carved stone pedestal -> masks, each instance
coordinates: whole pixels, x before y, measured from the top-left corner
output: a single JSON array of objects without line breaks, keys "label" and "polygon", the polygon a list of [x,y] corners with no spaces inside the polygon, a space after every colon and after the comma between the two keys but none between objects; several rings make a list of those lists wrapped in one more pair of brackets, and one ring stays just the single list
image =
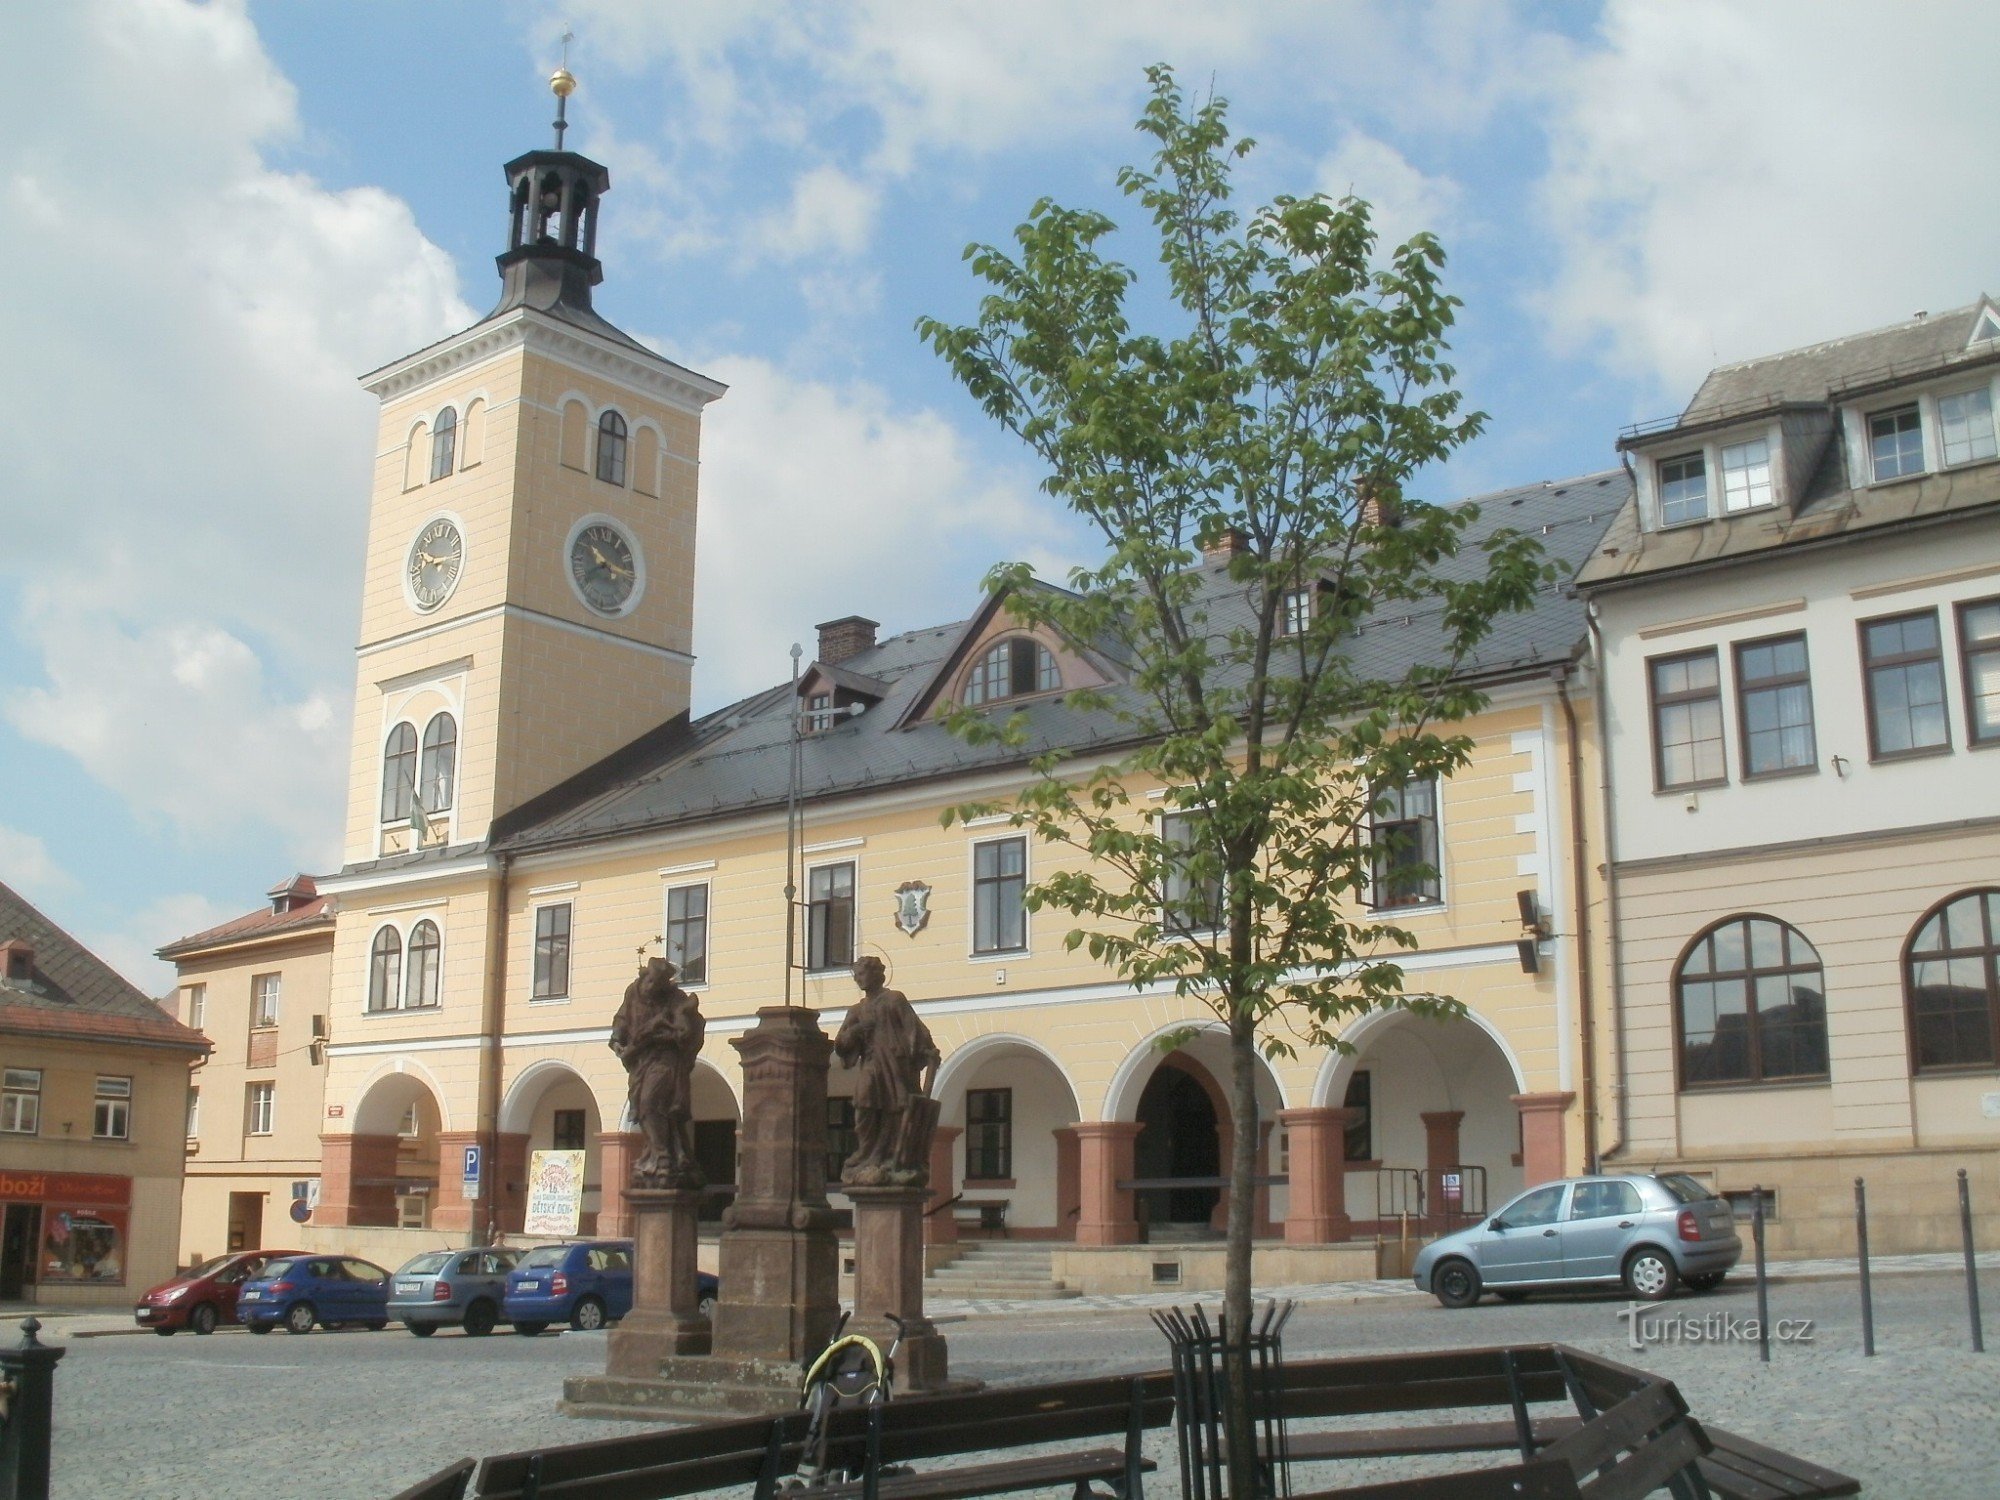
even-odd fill
[{"label": "carved stone pedestal", "polygon": [[927,1187],[851,1186],[845,1188],[854,1206],[855,1252],[854,1311],[848,1329],[875,1338],[886,1351],[896,1332],[883,1313],[894,1313],[904,1321],[905,1333],[896,1361],[895,1388],[900,1392],[939,1390],[947,1387],[947,1341],[923,1314],[923,1209],[929,1195]]},{"label": "carved stone pedestal", "polygon": [[670,1356],[707,1354],[711,1344],[710,1322],[699,1310],[696,1282],[697,1225],[700,1194],[697,1190],[633,1189],[624,1194],[634,1231],[634,1277],[632,1310],[608,1335],[607,1373],[613,1376],[651,1378],[656,1375],[662,1360]]}]

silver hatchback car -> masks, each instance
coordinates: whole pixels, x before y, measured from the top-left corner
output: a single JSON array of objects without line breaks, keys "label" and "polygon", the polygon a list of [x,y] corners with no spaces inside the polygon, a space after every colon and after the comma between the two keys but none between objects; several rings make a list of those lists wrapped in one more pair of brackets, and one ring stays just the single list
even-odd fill
[{"label": "silver hatchback car", "polygon": [[1520,1195],[1480,1225],[1442,1237],[1422,1249],[1412,1266],[1414,1283],[1449,1308],[1470,1307],[1488,1290],[1505,1300],[1519,1300],[1535,1290],[1623,1286],[1634,1297],[1649,1301],[1666,1299],[1682,1283],[1699,1292],[1718,1286],[1740,1257],[1742,1247],[1730,1205],[1697,1180],[1682,1174],[1579,1177],[1537,1186]]},{"label": "silver hatchback car", "polygon": [[461,1326],[469,1336],[489,1335],[497,1324],[508,1274],[520,1256],[518,1251],[498,1246],[458,1250],[438,1250],[417,1255],[393,1275],[388,1315],[403,1322],[414,1336],[427,1337],[443,1326]]}]

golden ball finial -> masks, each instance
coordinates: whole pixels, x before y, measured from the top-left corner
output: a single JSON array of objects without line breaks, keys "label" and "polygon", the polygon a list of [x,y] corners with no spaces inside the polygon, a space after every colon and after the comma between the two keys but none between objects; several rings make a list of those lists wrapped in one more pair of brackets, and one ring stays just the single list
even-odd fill
[{"label": "golden ball finial", "polygon": [[566,99],[575,91],[577,84],[575,77],[565,68],[558,68],[550,78],[550,89],[559,99]]}]

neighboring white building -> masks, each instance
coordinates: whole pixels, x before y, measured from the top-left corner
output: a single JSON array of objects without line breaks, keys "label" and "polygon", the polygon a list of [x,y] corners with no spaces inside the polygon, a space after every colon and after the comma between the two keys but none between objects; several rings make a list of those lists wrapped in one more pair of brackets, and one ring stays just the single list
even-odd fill
[{"label": "neighboring white building", "polygon": [[1680,418],[1625,435],[1635,494],[1581,574],[1601,650],[1623,1094],[1606,1135],[1609,1160],[1686,1168],[1745,1198],[1758,1184],[1775,1193],[1774,1248],[1823,1253],[1852,1245],[1853,1178],[1869,1179],[1873,1244],[1884,1250],[1956,1244],[1956,1167],[1972,1171],[1977,1206],[2000,1212],[2000,441],[2000,312],[1981,304],[1712,372]]}]

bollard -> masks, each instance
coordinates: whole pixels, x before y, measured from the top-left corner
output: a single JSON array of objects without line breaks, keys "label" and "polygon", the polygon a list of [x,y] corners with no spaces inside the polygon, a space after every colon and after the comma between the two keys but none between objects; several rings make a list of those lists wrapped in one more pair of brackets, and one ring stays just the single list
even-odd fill
[{"label": "bollard", "polygon": [[1766,1364],[1770,1363],[1770,1345],[1765,1230],[1764,1196],[1760,1184],[1754,1188],[1752,1227],[1755,1257],[1755,1278],[1760,1361]]},{"label": "bollard", "polygon": [[1983,1331],[1976,1266],[1974,1239],[1967,1172],[1962,1168],[1957,1171],[1957,1181],[1973,1352],[1984,1352]]},{"label": "bollard", "polygon": [[31,1316],[22,1322],[22,1340],[18,1346],[0,1351],[0,1381],[4,1381],[5,1398],[4,1421],[0,1421],[0,1500],[48,1500],[50,1483],[54,1367],[64,1356],[67,1349],[42,1346],[35,1336],[43,1325]]},{"label": "bollard", "polygon": [[1875,1351],[1865,1186],[1865,1180],[1857,1176],[1855,1183],[1858,1259],[1860,1283],[1864,1352],[1864,1356],[1873,1356]]}]

